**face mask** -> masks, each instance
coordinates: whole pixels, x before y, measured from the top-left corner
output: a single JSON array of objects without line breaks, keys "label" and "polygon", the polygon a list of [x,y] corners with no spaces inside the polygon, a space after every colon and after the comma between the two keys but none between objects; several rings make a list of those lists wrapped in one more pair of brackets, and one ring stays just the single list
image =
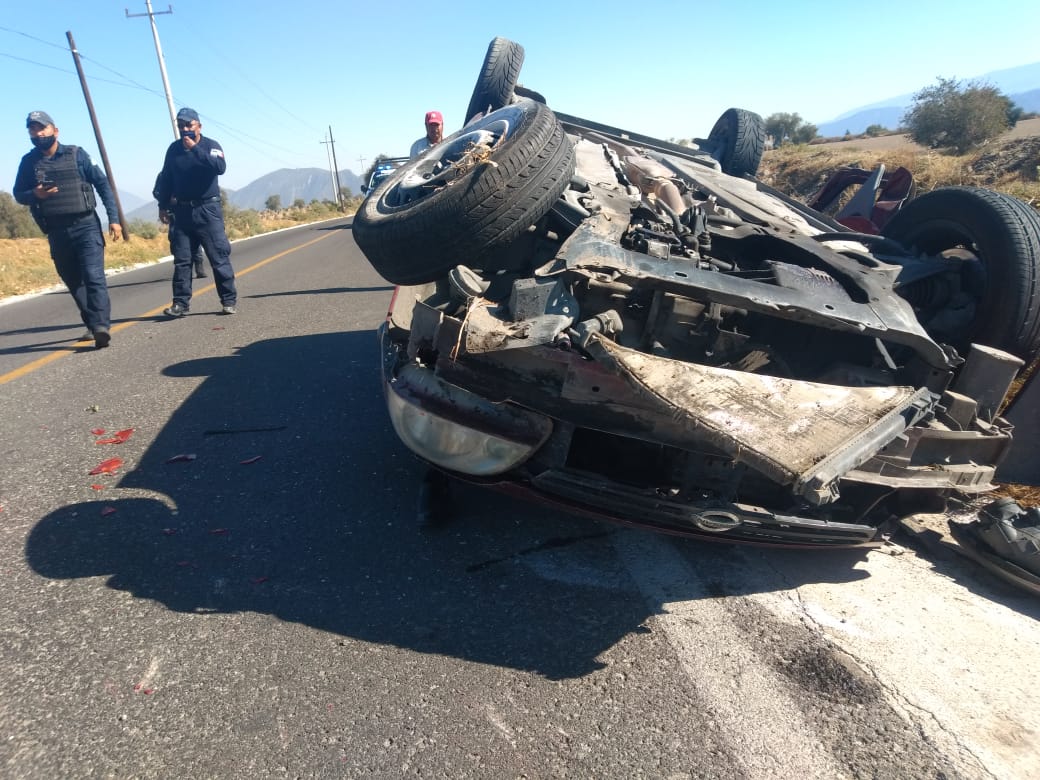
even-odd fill
[{"label": "face mask", "polygon": [[181,130],[180,134],[182,138],[191,138],[194,140],[198,140],[196,132],[191,130]]},{"label": "face mask", "polygon": [[32,137],[30,140],[34,147],[42,151],[44,151],[50,148],[56,140],[54,135],[50,135],[46,136],[42,136]]}]

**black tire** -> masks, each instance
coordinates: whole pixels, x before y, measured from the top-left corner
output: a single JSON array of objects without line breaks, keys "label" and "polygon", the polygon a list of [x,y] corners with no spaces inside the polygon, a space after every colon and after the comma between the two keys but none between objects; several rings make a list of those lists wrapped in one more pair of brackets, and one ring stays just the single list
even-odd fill
[{"label": "black tire", "polygon": [[722,114],[709,133],[708,140],[714,144],[712,155],[719,160],[723,172],[735,176],[756,175],[764,151],[765,141],[764,121],[758,114],[742,109],[730,108]]},{"label": "black tire", "polygon": [[490,43],[465,115],[465,124],[478,115],[496,110],[510,104],[514,98],[514,91],[524,59],[524,48],[519,44],[501,37],[496,37]]},{"label": "black tire", "polygon": [[962,263],[960,286],[962,293],[957,311],[965,311],[965,297],[973,304],[959,320],[944,315],[940,304],[932,304],[928,278],[899,290],[915,307],[923,324],[935,339],[955,346],[963,354],[972,341],[1000,349],[1031,362],[1040,352],[1040,215],[1024,202],[998,192],[970,187],[947,187],[934,190],[908,202],[884,227],[882,233],[916,252],[937,256],[948,253],[978,261]]},{"label": "black tire", "polygon": [[[553,112],[544,105],[528,100],[522,100],[479,119],[446,139],[419,158],[400,167],[362,203],[353,221],[354,239],[378,273],[392,283],[401,285],[420,284],[440,279],[458,264],[494,271],[492,251],[508,243],[544,216],[567,186],[574,172],[574,149]],[[475,162],[474,142],[490,152],[486,162]]]}]

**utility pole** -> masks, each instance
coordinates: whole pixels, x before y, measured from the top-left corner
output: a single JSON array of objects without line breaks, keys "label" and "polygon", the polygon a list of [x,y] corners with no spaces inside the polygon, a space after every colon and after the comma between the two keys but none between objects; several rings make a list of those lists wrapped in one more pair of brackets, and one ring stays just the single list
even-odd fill
[{"label": "utility pole", "polygon": [[338,172],[338,165],[336,161],[335,148],[331,125],[329,127],[329,140],[332,152],[334,176],[336,187],[336,199],[337,205],[340,211],[344,210],[344,206],[341,187]]},{"label": "utility pole", "polygon": [[365,169],[365,159],[363,156],[359,156],[358,160],[360,164],[360,168],[363,172]]},{"label": "utility pole", "polygon": [[326,145],[327,157],[330,170],[332,186],[334,190],[334,194],[337,204],[339,203],[339,194],[337,178],[331,152],[331,143],[326,135],[326,140],[320,141],[321,144]]},{"label": "utility pole", "polygon": [[130,14],[128,9],[125,9],[126,18],[148,16],[150,22],[166,98],[175,140],[181,138],[176,123],[176,115],[163,54],[157,29],[154,18],[157,15],[172,14],[172,6],[168,6],[168,11],[152,12],[151,0],[145,0],[147,14]]},{"label": "utility pole", "polygon": [[92,101],[81,64],[80,57],[71,32],[67,31],[67,37],[89,113],[105,171],[114,196],[117,208],[119,222],[122,229],[124,240],[129,240],[129,233],[127,224],[103,140]]}]

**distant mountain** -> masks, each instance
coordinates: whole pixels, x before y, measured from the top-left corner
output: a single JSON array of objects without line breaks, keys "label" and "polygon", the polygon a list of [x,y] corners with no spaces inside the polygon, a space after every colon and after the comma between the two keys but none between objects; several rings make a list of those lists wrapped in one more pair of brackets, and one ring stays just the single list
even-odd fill
[{"label": "distant mountain", "polygon": [[[263,210],[269,197],[273,195],[279,195],[282,207],[291,206],[298,198],[309,204],[314,199],[321,200],[333,200],[335,195],[331,172],[318,168],[305,168],[301,169],[282,169],[265,175],[245,186],[229,194],[229,201],[238,208]],[[349,170],[339,171],[339,183],[341,187],[349,188],[353,194],[360,194],[360,178]]]},{"label": "distant mountain", "polygon": [[[825,137],[842,136],[847,131],[853,134],[863,133],[868,126],[875,124],[893,130],[899,127],[903,117],[912,105],[915,92],[893,97],[851,110],[830,121],[818,124],[818,135]],[[1040,62],[1004,70],[994,71],[978,76],[966,78],[955,77],[962,82],[977,81],[994,85],[1025,112],[1040,112]],[[931,85],[923,84],[922,89]]]},{"label": "distant mountain", "polygon": [[145,199],[135,194],[120,190],[118,193],[122,210],[126,213],[140,208],[148,203]]}]

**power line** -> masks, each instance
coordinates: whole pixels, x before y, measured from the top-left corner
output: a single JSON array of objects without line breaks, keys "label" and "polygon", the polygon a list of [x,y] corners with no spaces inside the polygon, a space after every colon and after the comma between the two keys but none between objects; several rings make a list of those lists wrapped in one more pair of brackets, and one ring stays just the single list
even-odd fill
[{"label": "power line", "polygon": [[193,24],[193,20],[190,16],[188,23],[191,27],[193,34],[208,45],[204,48],[211,54],[215,54],[232,69],[247,83],[279,109],[308,129],[313,128],[313,123],[303,119],[284,106],[257,84],[249,78],[248,74],[244,71],[232,60],[223,53],[223,46],[214,45],[199,25]]},{"label": "power line", "polygon": [[[0,56],[54,70],[71,75],[76,75],[75,71],[22,57],[4,52],[0,52]],[[92,81],[99,81],[112,84],[119,86],[129,86],[151,92],[157,95],[161,94],[147,87],[140,85],[114,81],[100,77],[92,76]],[[114,71],[110,71],[124,78],[127,78]],[[82,59],[89,59],[85,57],[81,56]]]},{"label": "power line", "polygon": [[56,44],[31,35],[27,33],[3,26],[0,26],[0,30],[21,36],[42,44],[66,51],[66,47],[63,45]]},{"label": "power line", "polygon": [[[228,125],[199,112],[208,122],[235,135],[240,143],[258,153],[270,156],[270,149],[284,152],[292,156],[302,155],[302,152],[279,145]],[[140,83],[120,72],[80,52],[80,58],[121,78],[122,82],[92,75],[91,80],[111,84],[118,87],[138,89],[157,97],[164,97],[163,93]],[[64,68],[33,60],[4,52],[0,52],[3,57],[72,75],[76,75],[74,71]],[[65,46],[58,45],[24,32],[0,25],[0,31],[8,32],[63,51],[68,51]],[[268,152],[255,146],[243,139],[250,139],[268,148]],[[271,157],[276,161],[289,167],[295,164],[277,157]],[[310,125],[281,106],[278,106],[302,123]],[[277,105],[275,101],[254,85],[250,85]]]}]

